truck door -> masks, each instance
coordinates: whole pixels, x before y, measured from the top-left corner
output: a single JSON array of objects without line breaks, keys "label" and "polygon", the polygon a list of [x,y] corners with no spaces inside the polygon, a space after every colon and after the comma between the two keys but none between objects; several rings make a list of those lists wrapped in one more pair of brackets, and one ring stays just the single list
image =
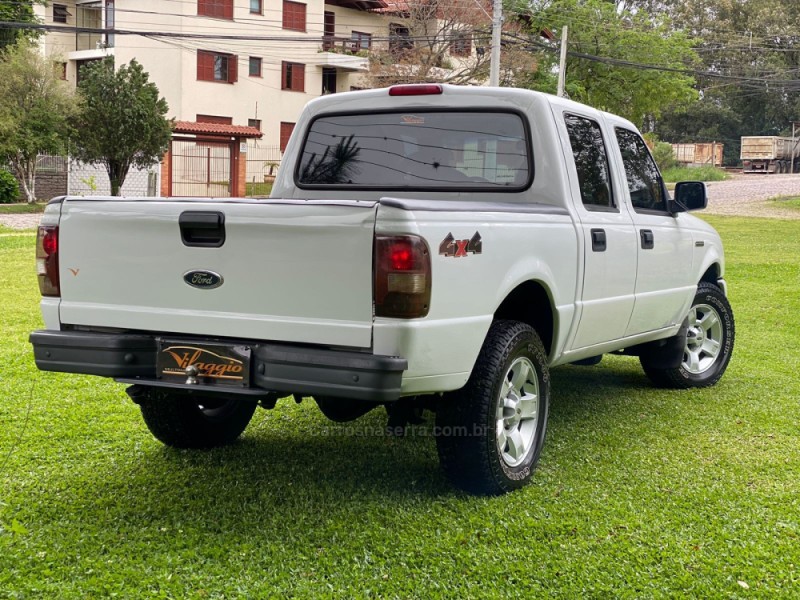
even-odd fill
[{"label": "truck door", "polygon": [[581,317],[571,348],[576,349],[621,338],[625,333],[633,308],[637,253],[633,222],[628,211],[620,209],[618,199],[621,189],[611,176],[607,150],[608,146],[599,123],[593,117],[565,112],[564,119],[573,165],[569,168],[570,180],[584,240],[584,267]]},{"label": "truck door", "polygon": [[692,279],[693,238],[690,232],[682,229],[680,220],[667,211],[667,192],[654,161],[641,137],[634,131],[618,126],[615,130],[617,142],[620,150],[632,215],[636,229],[636,238],[638,257],[635,294],[637,299],[625,335],[631,335],[659,329],[681,322],[685,316],[686,304],[694,293],[697,282]]}]

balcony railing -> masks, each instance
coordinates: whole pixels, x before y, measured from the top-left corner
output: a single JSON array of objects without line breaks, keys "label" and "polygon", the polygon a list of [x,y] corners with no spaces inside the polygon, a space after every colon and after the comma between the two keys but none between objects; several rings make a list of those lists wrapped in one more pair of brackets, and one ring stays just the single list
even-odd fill
[{"label": "balcony railing", "polygon": [[362,47],[360,41],[350,38],[330,36],[323,36],[322,51],[343,54],[356,54],[361,51],[367,51],[369,47]]}]

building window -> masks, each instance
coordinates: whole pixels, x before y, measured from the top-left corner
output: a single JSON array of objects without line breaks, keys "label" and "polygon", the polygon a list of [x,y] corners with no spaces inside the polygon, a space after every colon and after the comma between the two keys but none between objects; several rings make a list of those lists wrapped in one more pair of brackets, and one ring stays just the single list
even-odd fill
[{"label": "building window", "polygon": [[68,21],[69,12],[68,11],[66,5],[60,4],[53,4],[53,22],[66,24]]},{"label": "building window", "polygon": [[198,50],[197,55],[197,80],[210,81],[233,83],[237,82],[238,58],[234,55]]},{"label": "building window", "polygon": [[282,82],[281,89],[302,92],[304,91],[305,64],[286,62],[282,62]]},{"label": "building window", "polygon": [[459,33],[455,35],[450,47],[450,54],[454,56],[469,56],[471,53],[471,36],[467,33]]},{"label": "building window", "polygon": [[301,3],[284,0],[283,3],[283,29],[287,29],[304,32],[306,31],[306,5]]},{"label": "building window", "polygon": [[232,125],[232,117],[220,116],[216,115],[212,115],[196,114],[196,123],[206,123],[215,124]]},{"label": "building window", "polygon": [[285,152],[289,139],[294,129],[295,123],[287,122],[280,122],[280,149],[281,153]]},{"label": "building window", "polygon": [[54,65],[54,72],[55,76],[61,80],[67,80],[67,62],[56,62],[52,65]]},{"label": "building window", "polygon": [[372,35],[369,33],[360,32],[356,31],[352,31],[351,35],[351,39],[353,43],[353,51],[365,50],[369,50],[371,47],[371,43]]},{"label": "building window", "polygon": [[233,20],[233,0],[198,0],[197,9],[197,13],[199,16],[203,16],[215,18]]},{"label": "building window", "polygon": [[[115,29],[116,18],[115,11],[115,0],[106,0],[105,5],[106,19],[105,28],[111,30]],[[105,37],[105,43],[107,48],[111,48],[115,46],[115,34],[108,33]]]},{"label": "building window", "polygon": [[262,77],[262,58],[258,57],[249,57],[249,76],[254,77]]},{"label": "building window", "polygon": [[400,54],[413,48],[413,41],[411,37],[409,28],[403,25],[396,23],[389,23],[389,49],[392,54]]},{"label": "building window", "polygon": [[255,128],[260,131],[262,130],[261,127],[262,127],[261,123],[262,123],[260,119],[248,119],[248,126],[251,127]]},{"label": "building window", "polygon": [[250,0],[250,13],[257,14],[263,14],[263,0]]}]

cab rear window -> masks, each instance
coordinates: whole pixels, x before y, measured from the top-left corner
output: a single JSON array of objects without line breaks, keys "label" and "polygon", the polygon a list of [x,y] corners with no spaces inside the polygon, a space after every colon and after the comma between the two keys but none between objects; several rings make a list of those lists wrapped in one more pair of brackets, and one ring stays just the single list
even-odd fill
[{"label": "cab rear window", "polygon": [[295,175],[298,187],[332,188],[442,190],[454,189],[516,191],[529,187],[533,174],[526,124],[519,114],[510,112],[491,112],[413,111],[321,116],[312,122],[306,135]]}]

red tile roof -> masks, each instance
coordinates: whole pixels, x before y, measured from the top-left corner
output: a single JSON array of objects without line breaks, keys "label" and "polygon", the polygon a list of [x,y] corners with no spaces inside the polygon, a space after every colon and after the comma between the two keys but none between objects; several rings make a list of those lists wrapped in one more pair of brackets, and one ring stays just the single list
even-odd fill
[{"label": "red tile roof", "polygon": [[176,121],[173,129],[173,133],[218,136],[249,138],[261,138],[264,134],[256,128],[248,126],[243,126],[212,123],[201,123],[189,121]]}]

